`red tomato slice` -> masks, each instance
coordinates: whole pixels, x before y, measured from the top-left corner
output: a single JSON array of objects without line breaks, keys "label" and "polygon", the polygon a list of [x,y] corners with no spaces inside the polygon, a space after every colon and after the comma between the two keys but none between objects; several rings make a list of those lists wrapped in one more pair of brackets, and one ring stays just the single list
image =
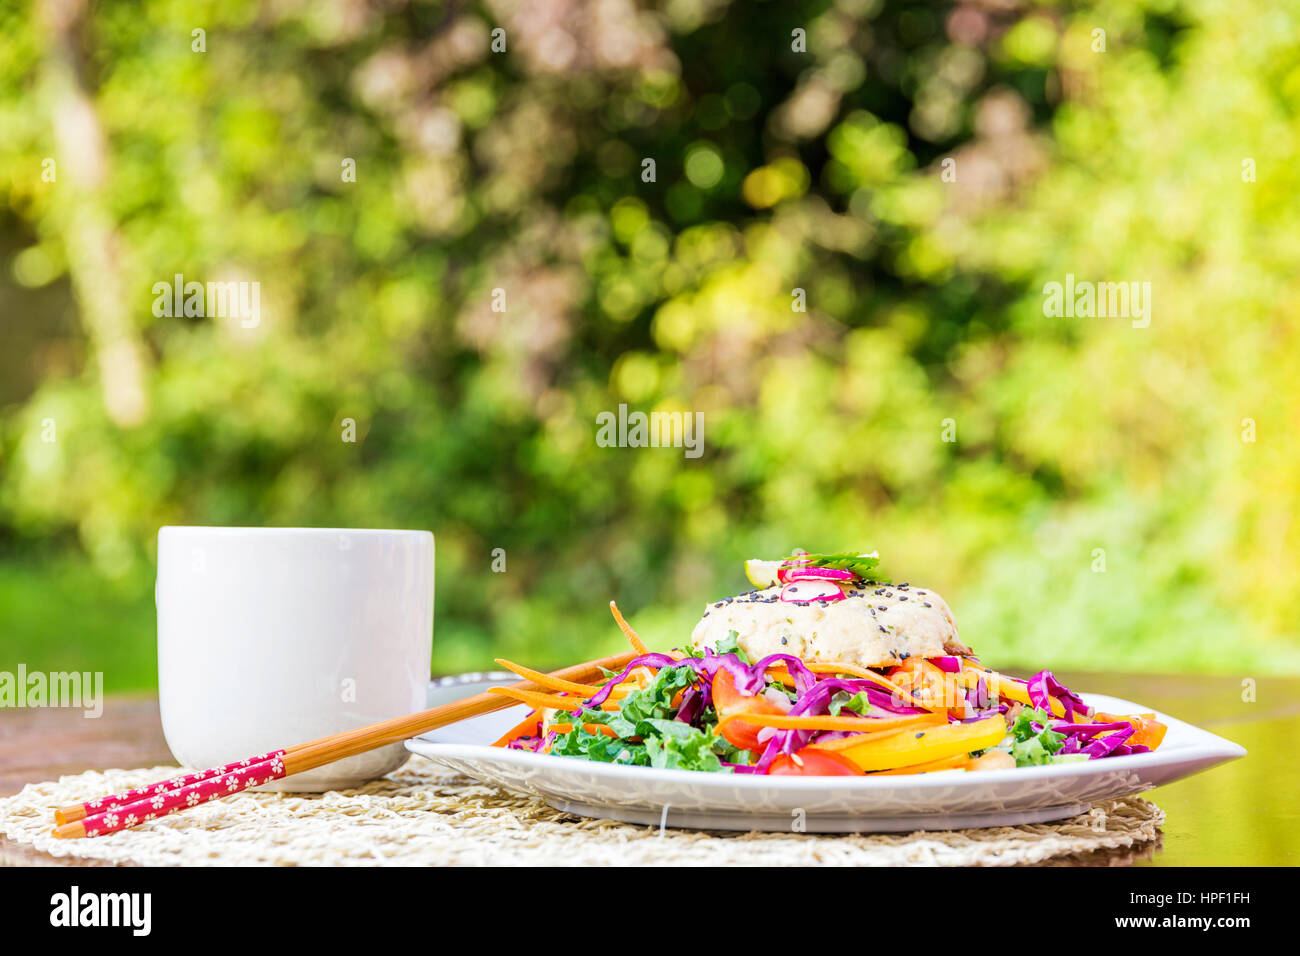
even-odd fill
[{"label": "red tomato slice", "polygon": [[768,771],[769,775],[826,776],[839,776],[862,775],[863,771],[848,758],[836,752],[805,748],[792,755],[780,754],[772,761]]},{"label": "red tomato slice", "polygon": [[[779,706],[761,695],[750,697],[740,694],[735,685],[734,677],[725,670],[718,670],[715,675],[711,686],[714,706],[720,720],[735,714],[780,714],[785,713]],[[721,734],[730,744],[743,749],[761,751],[764,745],[758,740],[758,734],[764,728],[739,720],[734,720],[721,725]]]}]

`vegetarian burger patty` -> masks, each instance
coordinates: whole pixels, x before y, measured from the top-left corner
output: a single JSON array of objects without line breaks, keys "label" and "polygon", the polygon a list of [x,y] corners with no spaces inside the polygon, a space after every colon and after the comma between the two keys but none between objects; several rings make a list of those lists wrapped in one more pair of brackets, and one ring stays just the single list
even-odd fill
[{"label": "vegetarian burger patty", "polygon": [[737,632],[739,645],[753,661],[773,653],[791,654],[807,661],[841,661],[867,667],[887,667],[913,656],[969,655],[972,651],[961,642],[949,605],[936,593],[903,585],[867,585],[852,586],[843,601],[802,604],[780,601],[780,586],[749,592],[709,605],[690,638],[697,651],[714,647],[733,630]]}]

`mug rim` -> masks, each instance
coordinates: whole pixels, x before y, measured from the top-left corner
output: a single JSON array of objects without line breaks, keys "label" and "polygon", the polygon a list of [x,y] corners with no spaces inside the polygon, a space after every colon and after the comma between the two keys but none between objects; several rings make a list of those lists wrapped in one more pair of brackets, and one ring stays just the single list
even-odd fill
[{"label": "mug rim", "polygon": [[229,534],[266,535],[271,536],[292,534],[305,536],[314,535],[371,535],[434,536],[431,530],[411,529],[378,529],[356,528],[267,526],[188,526],[164,525],[159,528],[160,538],[164,533],[175,532],[183,533],[194,532]]}]

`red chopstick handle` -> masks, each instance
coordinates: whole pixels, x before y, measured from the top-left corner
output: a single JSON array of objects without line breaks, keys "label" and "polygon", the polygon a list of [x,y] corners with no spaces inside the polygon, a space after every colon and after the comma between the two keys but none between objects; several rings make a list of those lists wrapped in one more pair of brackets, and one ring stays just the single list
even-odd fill
[{"label": "red chopstick handle", "polygon": [[99,815],[121,808],[138,801],[217,777],[229,774],[285,754],[285,750],[276,750],[210,769],[197,771],[138,788],[134,788],[104,797],[91,800],[81,804],[86,816]]},{"label": "red chopstick handle", "polygon": [[209,802],[287,776],[282,752],[276,752],[260,762],[250,763],[246,766],[231,765],[207,771],[205,779],[177,788],[154,794],[125,805],[55,828],[55,835],[60,837],[101,836],[133,827],[205,802]]}]

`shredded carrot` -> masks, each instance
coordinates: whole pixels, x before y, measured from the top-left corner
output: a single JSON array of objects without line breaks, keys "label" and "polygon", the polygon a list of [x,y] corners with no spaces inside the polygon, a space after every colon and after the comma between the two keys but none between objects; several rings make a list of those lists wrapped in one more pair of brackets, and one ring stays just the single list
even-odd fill
[{"label": "shredded carrot", "polygon": [[541,716],[539,712],[535,710],[529,713],[521,722],[513,727],[505,734],[491,745],[495,747],[503,747],[518,737],[525,736],[535,736],[539,735]]},{"label": "shredded carrot", "polygon": [[528,668],[505,659],[496,659],[496,663],[533,682],[543,687],[578,695],[585,699],[594,695],[600,688],[562,679]]},{"label": "shredded carrot", "polygon": [[629,641],[632,646],[640,656],[648,653],[647,647],[641,640],[636,633],[626,621],[618,609],[615,602],[611,600],[610,605],[611,611],[620,629]]},{"label": "shredded carrot", "polygon": [[[510,687],[491,687],[487,692],[492,694],[509,697],[531,705],[535,707],[556,709],[569,711],[583,706],[584,698],[571,696],[567,697],[515,689]],[[607,709],[616,709],[616,705],[601,705]]]},{"label": "shredded carrot", "polygon": [[646,666],[639,666],[630,672],[623,684],[633,683],[642,688],[649,684],[656,677],[656,671]]},{"label": "shredded carrot", "polygon": [[902,661],[891,669],[890,675],[891,679],[895,679],[900,675],[915,675],[920,669],[920,665],[924,658],[914,656]]},{"label": "shredded carrot", "polygon": [[947,719],[945,715],[937,713],[876,718],[821,715],[817,716],[792,716],[785,714],[758,714],[738,711],[719,720],[719,728],[733,720],[740,720],[744,723],[762,727],[772,727],[782,729],[801,729],[835,731],[859,731],[867,733],[886,730],[897,730],[946,723]]},{"label": "shredded carrot", "polygon": [[793,687],[795,683],[793,678],[784,664],[774,664],[768,667],[767,675],[775,681],[783,684],[786,686]]},{"label": "shredded carrot", "polygon": [[[607,736],[613,737],[617,736],[616,732],[607,725],[600,724],[584,723],[582,728],[589,733],[602,733]],[[548,730],[559,733],[569,733],[573,728],[573,723],[556,723],[548,726]]]}]

